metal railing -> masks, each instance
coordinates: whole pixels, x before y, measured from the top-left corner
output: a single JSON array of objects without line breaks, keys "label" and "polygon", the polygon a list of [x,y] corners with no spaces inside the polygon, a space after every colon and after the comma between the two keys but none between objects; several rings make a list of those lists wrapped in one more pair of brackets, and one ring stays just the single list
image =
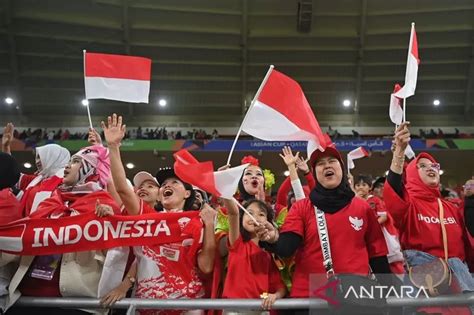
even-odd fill
[{"label": "metal railing", "polygon": [[[134,314],[136,309],[210,309],[220,310],[224,309],[241,310],[257,310],[261,309],[262,299],[142,299],[128,298],[117,302],[111,307],[117,309],[128,309],[127,314]],[[447,306],[474,305],[474,293],[456,295],[442,296],[431,298],[420,298],[416,299],[408,298],[387,298],[387,307],[395,307],[408,306],[412,307],[429,306]],[[21,297],[15,305],[22,307],[47,307],[70,308],[85,308],[94,309],[103,308],[100,304],[100,300],[88,298],[51,298]],[[328,303],[321,299],[305,299],[289,298],[277,300],[273,306],[274,309],[328,309]]]}]

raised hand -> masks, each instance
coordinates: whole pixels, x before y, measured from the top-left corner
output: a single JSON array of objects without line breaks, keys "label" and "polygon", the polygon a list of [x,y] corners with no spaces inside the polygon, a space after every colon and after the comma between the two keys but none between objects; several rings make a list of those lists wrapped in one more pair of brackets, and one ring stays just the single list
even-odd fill
[{"label": "raised hand", "polygon": [[279,235],[277,230],[273,224],[267,221],[262,224],[256,225],[255,226],[255,232],[257,236],[260,241],[264,241],[270,243],[274,243],[278,241]]},{"label": "raised hand", "polygon": [[299,170],[304,174],[308,174],[310,171],[309,167],[306,160],[304,158],[300,157],[299,156],[296,162],[296,165],[298,169]]},{"label": "raised hand", "polygon": [[408,122],[403,122],[397,129],[394,136],[394,139],[393,143],[395,147],[394,150],[399,152],[403,152],[404,153],[406,148],[408,145],[411,139],[410,131],[409,131],[408,127],[410,123]]},{"label": "raised hand", "polygon": [[284,146],[286,147],[283,147],[282,152],[284,154],[279,154],[287,166],[294,165],[297,163],[299,156],[299,152],[297,152],[294,156],[291,149],[292,148],[288,146]]},{"label": "raised hand", "polygon": [[104,131],[105,139],[109,145],[113,145],[118,146],[122,143],[121,142],[125,135],[126,125],[122,125],[122,116],[118,116],[114,113],[112,116],[108,116],[108,121],[106,126],[102,120],[101,125]]},{"label": "raised hand", "polygon": [[11,123],[6,123],[8,124],[4,127],[2,139],[2,147],[5,148],[10,146],[11,142],[13,139],[14,125]]},{"label": "raised hand", "polygon": [[102,140],[100,135],[95,129],[91,128],[89,128],[88,136],[88,140],[89,144],[94,145],[98,144],[102,144]]},{"label": "raised hand", "polygon": [[209,205],[210,204],[205,203],[202,208],[200,212],[200,216],[202,221],[203,221],[204,225],[214,225],[215,220],[217,213],[217,211]]}]

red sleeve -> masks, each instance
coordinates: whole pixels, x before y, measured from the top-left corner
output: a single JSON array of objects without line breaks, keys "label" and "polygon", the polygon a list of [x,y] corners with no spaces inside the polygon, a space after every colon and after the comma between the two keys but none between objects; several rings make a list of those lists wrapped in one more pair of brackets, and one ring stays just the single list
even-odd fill
[{"label": "red sleeve", "polygon": [[271,264],[270,268],[269,277],[269,293],[276,293],[279,289],[284,288],[286,287],[281,278],[281,277],[280,273],[272,258],[270,264]]},{"label": "red sleeve", "polygon": [[305,175],[305,177],[307,181],[308,187],[311,189],[309,190],[313,190],[316,185],[316,181],[312,173],[313,172],[309,172],[309,173]]},{"label": "red sleeve", "polygon": [[229,252],[238,252],[239,247],[243,244],[242,236],[240,234],[238,238],[233,245],[230,245],[228,237],[226,242]]},{"label": "red sleeve", "polygon": [[[408,211],[409,202],[403,199],[398,195],[387,181],[384,186],[383,194],[384,198],[385,205],[387,210],[392,216],[397,227],[401,226],[404,221],[406,215]],[[404,195],[408,199],[408,194],[404,191]]]},{"label": "red sleeve", "polygon": [[280,233],[288,232],[292,232],[297,234],[304,238],[305,224],[304,212],[305,206],[308,201],[309,200],[305,199],[295,203],[292,207],[288,214],[282,227]]},{"label": "red sleeve", "polygon": [[381,228],[374,213],[371,209],[367,209],[366,213],[367,223],[367,230],[365,235],[365,239],[369,256],[369,257],[373,257],[386,256],[388,252],[384,236]]},{"label": "red sleeve", "polygon": [[18,183],[18,188],[21,190],[26,190],[26,187],[30,184],[33,179],[37,177],[37,175],[31,174],[26,174],[22,173],[20,179]]},{"label": "red sleeve", "polygon": [[288,193],[291,189],[291,180],[289,176],[288,175],[279,188],[277,193],[277,197],[276,204],[285,207],[287,206],[287,199]]},{"label": "red sleeve", "polygon": [[369,205],[376,215],[377,215],[380,213],[386,212],[386,208],[384,202],[379,198],[375,196],[371,196],[367,201]]},{"label": "red sleeve", "polygon": [[20,205],[18,201],[8,188],[6,189],[0,190],[0,225],[4,225],[14,221],[22,218],[20,209]]}]

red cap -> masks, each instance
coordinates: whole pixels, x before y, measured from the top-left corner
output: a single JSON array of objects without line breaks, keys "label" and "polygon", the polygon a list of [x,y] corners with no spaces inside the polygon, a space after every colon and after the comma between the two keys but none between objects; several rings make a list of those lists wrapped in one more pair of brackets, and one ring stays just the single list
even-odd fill
[{"label": "red cap", "polygon": [[311,154],[310,161],[310,166],[314,169],[317,160],[323,157],[330,156],[334,157],[340,161],[342,167],[344,164],[341,156],[339,152],[335,147],[329,146],[327,147],[326,147],[325,151],[316,150]]}]

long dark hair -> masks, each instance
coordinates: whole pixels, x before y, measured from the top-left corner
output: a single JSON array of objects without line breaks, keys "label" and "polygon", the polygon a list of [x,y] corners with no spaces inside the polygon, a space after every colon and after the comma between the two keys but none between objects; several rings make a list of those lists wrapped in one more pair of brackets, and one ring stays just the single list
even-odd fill
[{"label": "long dark hair", "polygon": [[[255,196],[254,195],[250,195],[245,189],[243,182],[243,178],[248,167],[247,167],[242,174],[242,175],[238,183],[238,187],[240,198],[241,200],[246,201],[254,200],[255,198]],[[263,174],[263,170],[260,166],[256,166],[259,167],[262,172],[262,176]],[[264,180],[263,184],[265,188],[265,178],[263,175]],[[249,167],[252,166],[251,164]]]},{"label": "long dark hair", "polygon": [[[254,199],[244,202],[243,207],[247,209],[249,206],[255,203],[258,205],[259,209],[265,212],[266,213],[267,221],[273,224],[274,216],[274,212],[272,208],[266,203],[260,200]],[[241,208],[239,211],[239,227],[242,238],[244,242],[251,240],[251,236],[249,232],[244,229],[243,224],[243,217],[245,213]]]}]

